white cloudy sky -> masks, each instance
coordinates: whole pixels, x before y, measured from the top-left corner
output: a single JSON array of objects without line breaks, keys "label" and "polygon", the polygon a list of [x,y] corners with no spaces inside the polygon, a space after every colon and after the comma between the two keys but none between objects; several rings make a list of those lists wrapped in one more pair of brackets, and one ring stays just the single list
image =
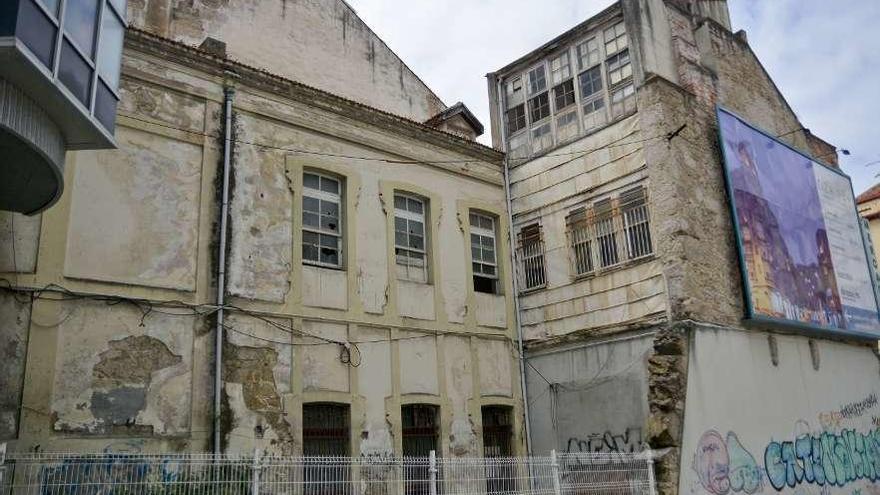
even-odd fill
[{"label": "white cloudy sky", "polygon": [[[865,167],[868,162],[880,161],[880,132],[876,123],[880,117],[880,27],[880,0],[730,0],[733,29],[745,29],[752,46],[805,125],[817,135],[842,148],[850,150],[852,155],[841,157],[844,170],[852,176],[856,195],[879,180],[880,163]],[[348,0],[356,11],[447,104],[462,100],[488,128],[489,119],[485,74],[501,67],[610,5],[608,0]],[[480,139],[488,144],[488,135]]]}]

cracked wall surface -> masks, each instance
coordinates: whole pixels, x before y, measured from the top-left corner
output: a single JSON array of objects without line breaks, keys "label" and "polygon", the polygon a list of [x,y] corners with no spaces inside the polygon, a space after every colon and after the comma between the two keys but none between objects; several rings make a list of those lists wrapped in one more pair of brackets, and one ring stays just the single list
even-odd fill
[{"label": "cracked wall surface", "polygon": [[19,421],[23,390],[28,338],[28,330],[30,323],[30,300],[26,298],[17,298],[12,293],[0,292],[0,319],[3,323],[3,331],[0,331],[0,441],[15,439],[18,434]]}]

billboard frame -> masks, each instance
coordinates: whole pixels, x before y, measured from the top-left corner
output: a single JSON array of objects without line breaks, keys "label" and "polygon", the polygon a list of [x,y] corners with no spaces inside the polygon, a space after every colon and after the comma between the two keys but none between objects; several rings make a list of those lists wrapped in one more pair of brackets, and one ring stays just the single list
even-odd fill
[{"label": "billboard frame", "polygon": [[[762,325],[777,329],[792,330],[799,333],[824,337],[848,337],[876,341],[880,340],[880,334],[871,334],[856,330],[844,329],[763,315],[755,312],[752,301],[752,289],[742,241],[740,225],[730,171],[729,161],[723,139],[720,116],[722,112],[734,117],[747,127],[808,160],[814,165],[819,165],[847,180],[854,205],[853,214],[859,219],[859,215],[851,178],[839,168],[830,166],[782,141],[778,137],[755,125],[737,113],[720,105],[716,105],[715,109],[718,141],[723,161],[722,166],[726,191],[728,196],[728,205],[734,230],[739,268],[744,290],[743,296],[746,312],[742,322],[747,325]],[[865,253],[865,267],[868,271],[872,287],[872,297],[874,301],[876,318],[880,321],[880,301],[877,296],[877,287],[870,263],[870,254],[861,232],[861,224],[859,224],[861,245]]]}]

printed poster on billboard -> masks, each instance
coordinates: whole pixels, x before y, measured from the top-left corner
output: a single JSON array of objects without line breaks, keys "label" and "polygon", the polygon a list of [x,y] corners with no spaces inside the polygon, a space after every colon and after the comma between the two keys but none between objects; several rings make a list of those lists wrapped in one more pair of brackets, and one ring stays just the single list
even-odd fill
[{"label": "printed poster on billboard", "polygon": [[841,172],[823,165],[754,127],[729,111],[718,108],[718,117],[728,190],[736,230],[746,295],[747,318],[815,330],[819,329],[872,338],[880,338],[880,322],[872,275],[861,231],[850,180]]}]

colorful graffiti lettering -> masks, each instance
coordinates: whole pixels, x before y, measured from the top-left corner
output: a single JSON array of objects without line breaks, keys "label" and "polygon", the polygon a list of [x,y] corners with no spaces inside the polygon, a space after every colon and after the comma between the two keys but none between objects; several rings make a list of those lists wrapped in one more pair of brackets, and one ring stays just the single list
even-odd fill
[{"label": "colorful graffiti lettering", "polygon": [[880,475],[880,429],[865,434],[857,433],[852,429],[836,434],[826,432],[820,435],[802,435],[794,441],[770,442],[765,450],[765,469],[771,485],[777,490],[782,490],[785,486],[793,487],[801,483],[842,486],[847,483],[860,479],[876,480]]},{"label": "colorful graffiti lettering", "polygon": [[724,495],[730,491],[737,492],[743,492],[750,495],[762,489],[762,475],[753,456],[743,447],[736,434],[732,432],[728,432],[726,440],[716,430],[709,430],[702,435],[697,445],[693,467],[697,473],[701,484],[707,491],[716,495]]},{"label": "colorful graffiti lettering", "polygon": [[566,445],[565,452],[570,453],[630,453],[642,451],[644,447],[641,429],[637,428],[627,428],[625,432],[616,434],[610,431],[606,431],[601,434],[590,434],[587,439],[582,439],[575,437],[570,437]]}]

